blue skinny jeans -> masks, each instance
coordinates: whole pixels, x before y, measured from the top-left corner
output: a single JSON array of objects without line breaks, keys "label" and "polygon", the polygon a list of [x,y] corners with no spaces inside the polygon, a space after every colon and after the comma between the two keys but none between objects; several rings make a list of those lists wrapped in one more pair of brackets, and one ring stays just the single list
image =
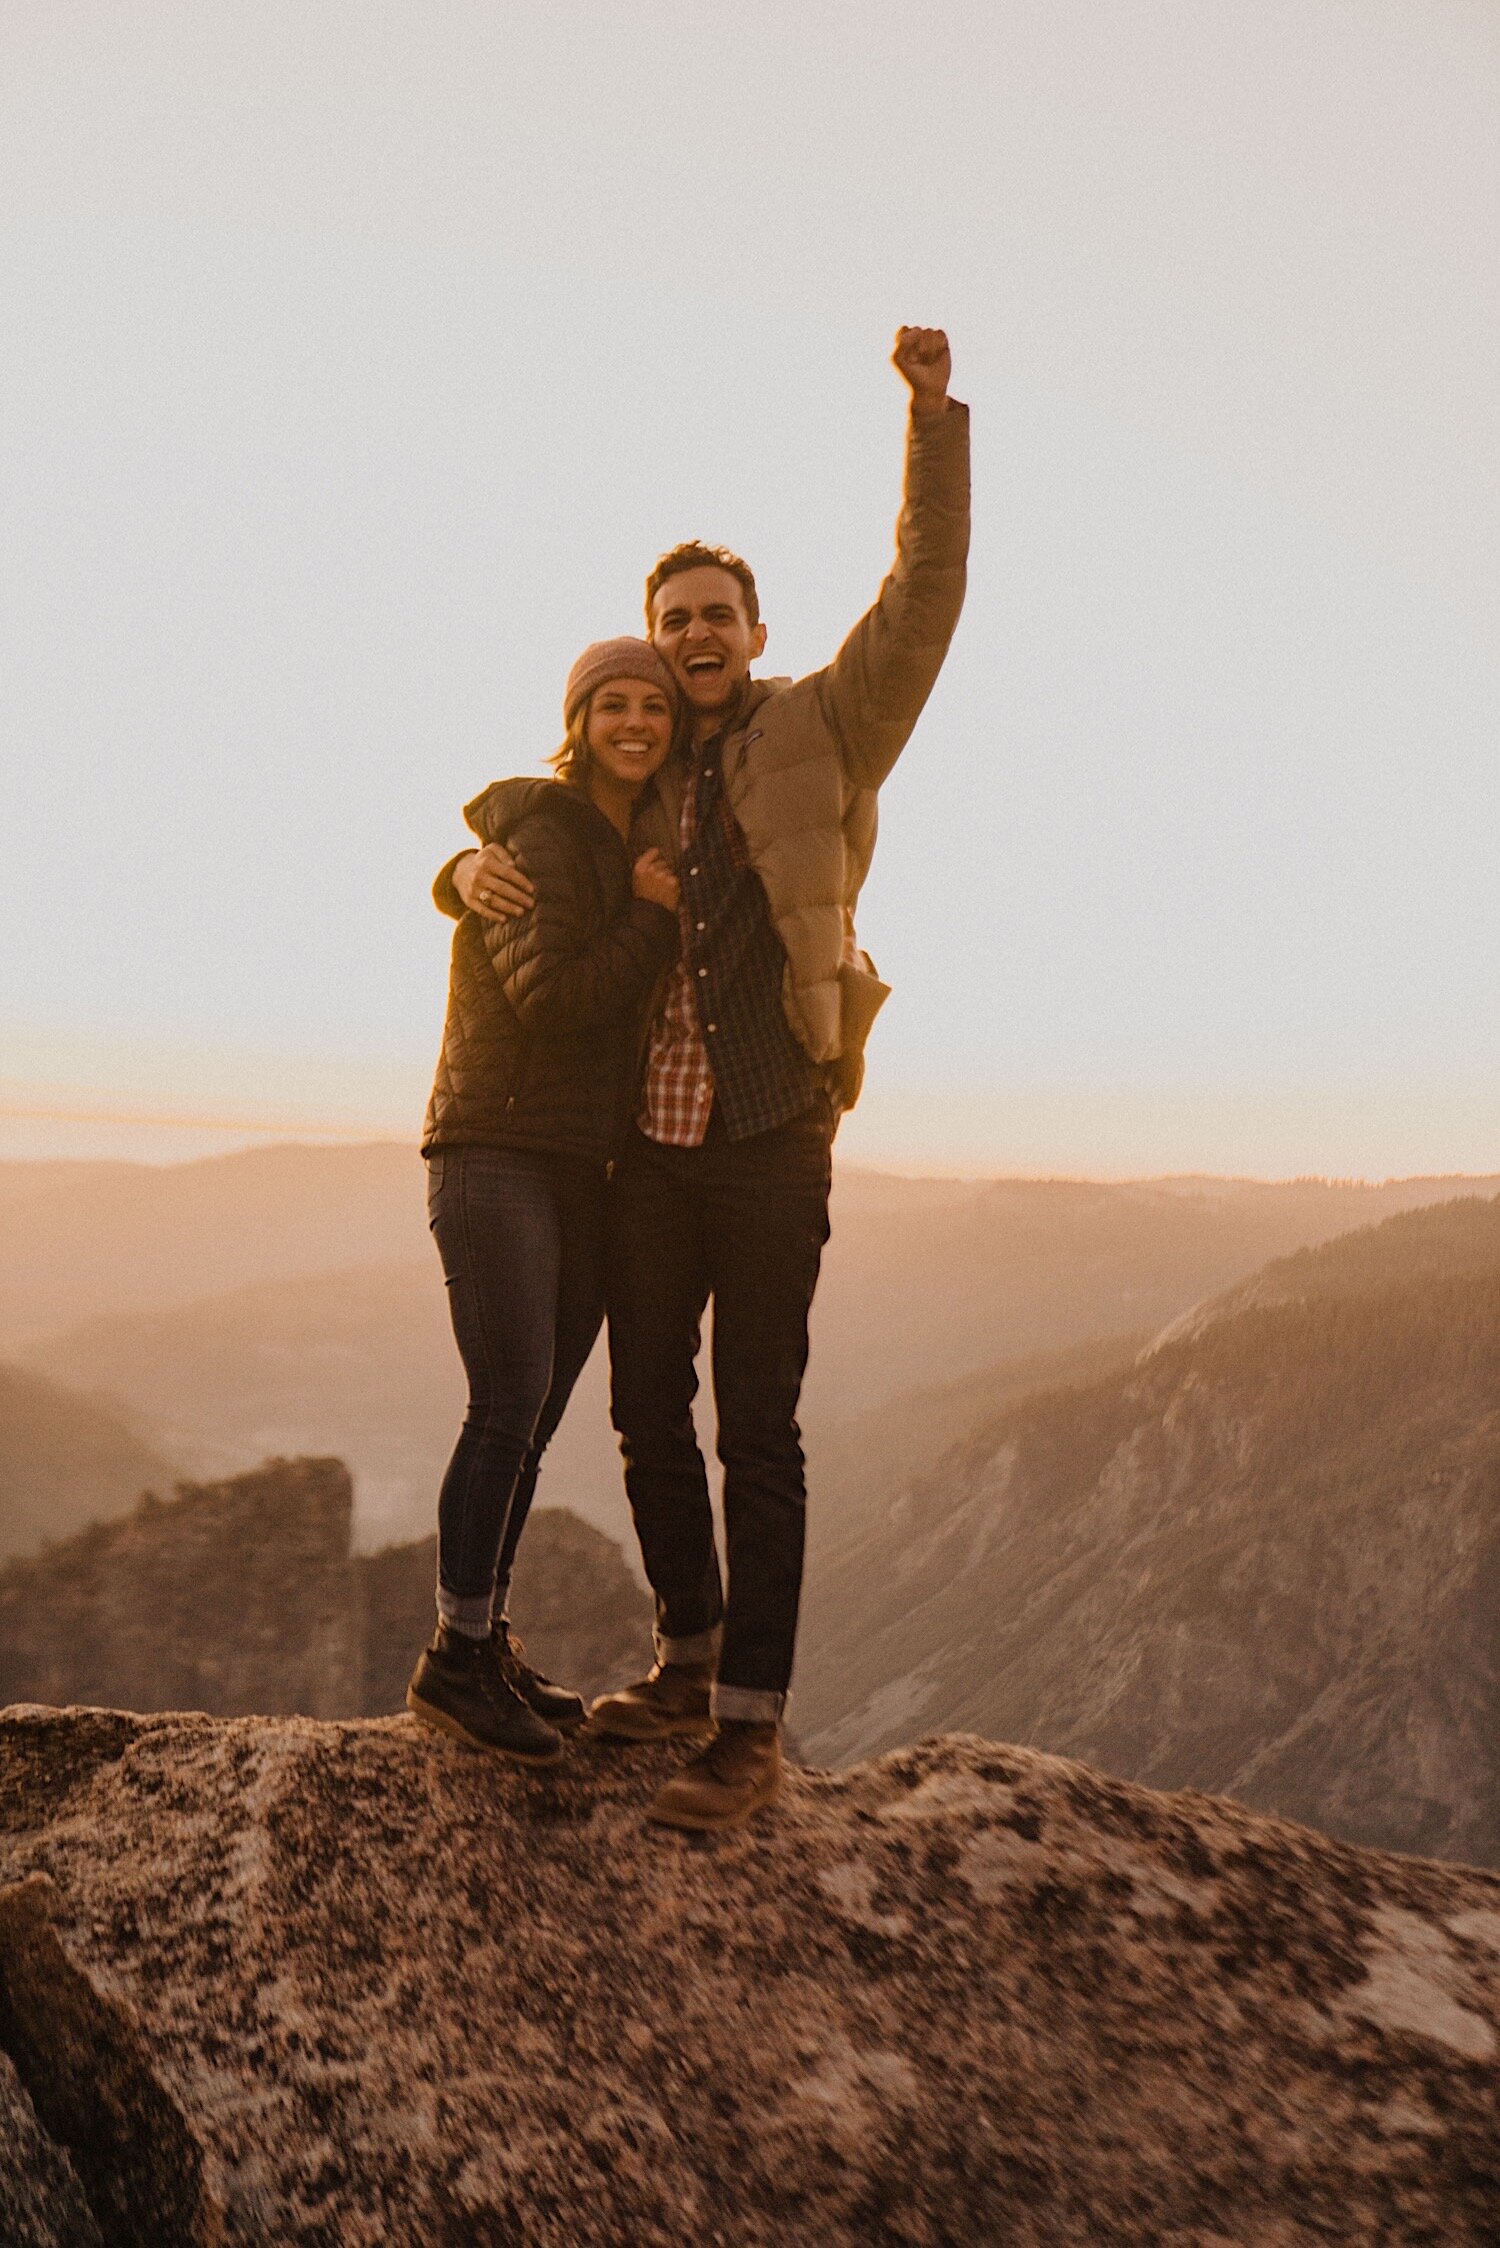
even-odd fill
[{"label": "blue skinny jeans", "polygon": [[438,1605],[444,1619],[477,1636],[502,1616],[517,1546],[535,1493],[541,1458],[597,1337],[603,1318],[604,1171],[598,1167],[548,1153],[484,1147],[437,1149],[427,1157],[429,1220],[443,1265],[452,1326],[468,1379],[468,1407],[439,1495]]}]

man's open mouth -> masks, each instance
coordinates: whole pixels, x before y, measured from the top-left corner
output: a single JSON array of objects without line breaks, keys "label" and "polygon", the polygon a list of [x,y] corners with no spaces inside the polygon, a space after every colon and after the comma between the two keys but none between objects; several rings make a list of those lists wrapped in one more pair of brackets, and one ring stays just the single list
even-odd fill
[{"label": "man's open mouth", "polygon": [[684,668],[690,676],[707,676],[720,671],[724,668],[724,661],[721,657],[705,655],[685,659]]}]

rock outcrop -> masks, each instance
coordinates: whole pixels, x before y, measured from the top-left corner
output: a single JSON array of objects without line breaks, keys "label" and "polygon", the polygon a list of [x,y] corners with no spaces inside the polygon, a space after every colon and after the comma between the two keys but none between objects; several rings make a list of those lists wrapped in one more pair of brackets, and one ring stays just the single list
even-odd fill
[{"label": "rock outcrop", "polygon": [[43,2131],[7,2051],[0,2049],[0,2212],[7,2248],[105,2248],[72,2160]]},{"label": "rock outcrop", "polygon": [[[1040,1755],[966,1739],[934,1742],[844,1774],[790,1774],[783,1800],[750,1832],[703,1847],[643,1826],[640,1807],[672,1757],[580,1742],[556,1775],[524,1774],[393,1721],[338,1724],[18,1709],[0,1719],[0,2175],[9,2240],[371,2248],[895,2247],[1004,2242],[1031,2248],[1312,2248],[1483,2248],[1500,2217],[1500,1879],[1358,1851],[1201,1796],[1159,1796]],[[68,2088],[83,2027],[94,2038],[102,2112],[81,2111]]]},{"label": "rock outcrop", "polygon": [[[352,1491],[348,1472],[338,1460],[293,1460],[210,1485],[182,1485],[171,1501],[147,1493],[133,1511],[0,1571],[0,1702],[87,1703],[139,1710],[198,1709],[218,1715],[374,1716],[399,1709],[416,1652],[432,1631],[435,1543],[431,1538],[366,1556],[351,1551]],[[562,1509],[541,1509],[527,1526],[512,1598],[514,1620],[539,1666],[591,1696],[637,1672],[650,1660],[650,1608],[616,1545]]]},{"label": "rock outcrop", "polygon": [[359,1715],[363,1711],[361,1627],[357,1579],[350,1552],[351,1486],[339,1461],[271,1462],[262,1470],[217,1485],[181,1486],[171,1501],[147,1492],[132,1511],[0,1572],[0,1700],[99,1704],[130,1709],[196,1708],[219,1714]]},{"label": "rock outcrop", "polygon": [[100,1986],[70,1958],[54,1923],[55,1886],[45,1874],[35,1874],[0,1891],[0,2040],[50,2148],[62,2144],[86,2208],[111,2248],[162,2248],[180,2242],[217,2248],[223,2234],[223,2208],[205,2178],[205,2145],[157,2068],[130,2006]]},{"label": "rock outcrop", "polygon": [[1500,1205],[1471,1201],[1408,1216],[1294,1259],[1200,1315],[1122,1375],[1012,1407],[858,1524],[811,1571],[796,1708],[807,1751],[818,1762],[866,1756],[930,1730],[962,1729],[1031,1742],[1159,1787],[1204,1786],[1363,1844],[1500,1863]]}]

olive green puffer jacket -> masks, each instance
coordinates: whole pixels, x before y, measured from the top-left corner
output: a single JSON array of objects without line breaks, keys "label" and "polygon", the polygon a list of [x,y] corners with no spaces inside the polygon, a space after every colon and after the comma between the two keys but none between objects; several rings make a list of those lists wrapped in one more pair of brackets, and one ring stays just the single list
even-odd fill
[{"label": "olive green puffer jacket", "polygon": [[632,895],[631,857],[615,828],[580,790],[557,781],[522,778],[485,791],[486,831],[506,843],[534,885],[536,904],[519,919],[493,924],[466,912],[455,929],[443,1043],[423,1134],[423,1151],[465,1145],[521,1148],[604,1162],[628,1119],[643,1032],[659,984],[677,955],[679,936],[676,914]]}]

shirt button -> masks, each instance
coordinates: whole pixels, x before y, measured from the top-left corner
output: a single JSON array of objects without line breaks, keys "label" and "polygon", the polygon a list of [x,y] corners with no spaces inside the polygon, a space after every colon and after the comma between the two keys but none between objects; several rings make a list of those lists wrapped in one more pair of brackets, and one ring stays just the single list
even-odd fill
[{"label": "shirt button", "polygon": [[711,1034],[716,1032],[717,1028],[716,1023],[709,1023],[706,1027],[708,1032]]},{"label": "shirt button", "polygon": [[706,967],[700,967],[697,972],[700,979],[706,978],[707,972]]},{"label": "shirt button", "polygon": [[705,931],[707,925],[702,921],[698,921],[695,925],[697,931],[701,933]]},{"label": "shirt button", "polygon": [[696,865],[689,869],[689,874],[696,877],[699,873],[699,869]]}]

